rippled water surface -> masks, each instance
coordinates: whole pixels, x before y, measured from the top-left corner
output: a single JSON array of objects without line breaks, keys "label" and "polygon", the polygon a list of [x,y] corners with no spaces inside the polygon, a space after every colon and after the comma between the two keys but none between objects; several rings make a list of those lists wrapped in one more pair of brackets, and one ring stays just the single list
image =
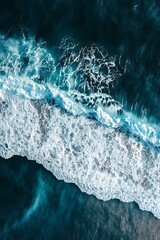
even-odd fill
[{"label": "rippled water surface", "polygon": [[16,156],[8,160],[1,159],[0,178],[0,239],[48,239],[46,240],[54,239],[110,239],[117,240],[121,239],[132,240],[146,240],[159,239],[160,229],[160,225],[159,220],[155,219],[151,213],[140,211],[138,207],[135,203],[122,203],[117,200],[113,200],[106,202],[98,200],[94,197],[81,192],[75,185],[69,184],[56,180],[51,173],[50,173],[41,166],[32,161],[27,160]]},{"label": "rippled water surface", "polygon": [[[72,0],[48,0],[10,1],[0,1],[0,154],[1,158],[0,179],[0,238],[6,239],[39,239],[159,239],[160,200],[160,133],[159,129],[160,111],[159,107],[160,97],[160,52],[159,48],[160,34],[160,8],[158,0],[150,1],[135,0],[131,2],[122,0],[117,1],[101,0],[76,1]],[[28,161],[22,157],[35,161]]]}]

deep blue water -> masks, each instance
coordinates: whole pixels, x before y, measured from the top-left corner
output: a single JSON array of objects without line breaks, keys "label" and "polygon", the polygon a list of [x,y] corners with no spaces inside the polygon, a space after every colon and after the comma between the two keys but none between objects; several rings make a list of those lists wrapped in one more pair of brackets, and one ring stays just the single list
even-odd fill
[{"label": "deep blue water", "polygon": [[118,81],[117,88],[113,90],[117,99],[125,103],[127,109],[135,110],[138,115],[145,111],[150,116],[154,116],[158,121],[160,117],[159,104],[159,59],[160,55],[159,44],[160,35],[159,0],[149,1],[145,1],[135,0],[130,2],[126,0],[113,1],[107,0],[91,0],[87,1],[83,0],[78,2],[73,0],[66,1],[64,0],[52,0],[42,1],[38,0],[23,2],[19,0],[13,1],[0,1],[0,27],[1,33],[8,34],[9,36],[20,35],[24,32],[30,35],[35,36],[37,40],[43,39],[47,44],[51,48],[59,44],[64,36],[68,36],[72,37],[77,41],[84,44],[94,43],[103,45],[111,55],[122,55],[122,66],[118,66],[123,74],[125,61],[128,60],[127,70],[126,74]]},{"label": "deep blue water", "polygon": [[[0,164],[0,239],[79,239],[148,240],[160,238],[160,222],[152,214],[160,218],[159,187],[160,134],[159,130],[160,110],[159,104],[160,100],[160,5],[158,0],[149,1],[135,0],[131,1],[123,0],[66,0],[40,0],[16,1],[7,0],[0,2],[0,156],[7,158],[16,155],[26,156],[43,164],[51,173],[38,164],[16,156],[9,160],[1,159]],[[93,195],[101,199],[119,198],[125,201],[136,201],[141,208],[152,212],[141,211],[136,203],[123,203],[118,200],[102,201],[97,199]],[[92,194],[82,193],[76,185],[68,184],[56,179],[54,175],[60,179],[77,184],[82,191]],[[110,128],[113,134],[107,133]],[[97,178],[97,186],[93,177]],[[106,181],[111,178],[110,183]]]},{"label": "deep blue water", "polygon": [[41,166],[32,161],[27,161],[27,159],[16,156],[7,160],[1,159],[0,178],[0,239],[22,239],[26,240],[30,239],[45,240],[60,239],[68,240],[87,239],[104,240],[108,239],[117,240],[135,240],[140,239],[147,240],[158,239],[160,232],[160,224],[159,220],[155,219],[151,213],[140,211],[137,205],[133,203],[124,204],[117,200],[113,200],[106,202],[98,200],[94,197],[81,192],[74,184],[67,184],[62,181],[59,181],[50,173]]}]

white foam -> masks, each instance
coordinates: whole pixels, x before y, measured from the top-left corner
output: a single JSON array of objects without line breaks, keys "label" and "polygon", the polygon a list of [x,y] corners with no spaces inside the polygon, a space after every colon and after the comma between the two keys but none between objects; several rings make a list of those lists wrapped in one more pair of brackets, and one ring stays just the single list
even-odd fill
[{"label": "white foam", "polygon": [[[13,39],[5,40],[1,37],[0,46],[0,156],[7,158],[16,155],[25,156],[29,159],[35,160],[53,173],[59,179],[77,184],[81,190],[89,194],[93,194],[100,199],[106,200],[117,198],[123,201],[136,201],[142,209],[150,211],[160,219],[160,188],[159,184],[160,180],[160,154],[153,149],[160,144],[160,137],[158,126],[151,126],[146,119],[138,120],[134,115],[123,110],[123,114],[119,116],[117,112],[123,109],[121,105],[110,96],[110,88],[118,74],[114,58],[110,58],[101,48],[94,46],[82,48],[67,39],[63,40],[60,49],[62,55],[57,63],[48,51],[35,43],[32,39],[28,41],[24,39],[17,40]],[[46,104],[42,101],[47,98],[54,99],[60,108]],[[86,118],[91,115],[108,127],[103,126]],[[119,126],[129,131],[130,135],[118,130]],[[140,137],[141,142],[132,137],[134,135]],[[61,108],[66,109],[69,113],[64,112]],[[104,66],[107,71],[104,75]]]},{"label": "white foam", "polygon": [[112,128],[106,128],[82,116],[77,117],[65,113],[59,109],[40,102],[14,97],[11,102],[5,95],[1,102],[0,125],[0,156],[7,158],[15,155],[25,156],[29,159],[35,160],[54,174],[58,179],[62,179],[67,182],[75,183],[83,191],[89,194],[94,194],[98,199],[107,200],[117,198],[124,202],[136,201],[139,205],[141,209],[151,211],[156,217],[160,218],[160,205],[159,201],[160,197],[160,155],[148,147],[137,141],[124,133],[116,131]]}]

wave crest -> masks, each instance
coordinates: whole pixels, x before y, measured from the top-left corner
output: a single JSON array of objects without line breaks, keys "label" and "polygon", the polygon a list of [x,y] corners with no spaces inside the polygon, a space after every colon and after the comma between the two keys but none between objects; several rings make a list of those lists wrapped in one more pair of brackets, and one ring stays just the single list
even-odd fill
[{"label": "wave crest", "polygon": [[[120,75],[116,63],[116,58],[110,57],[104,49],[94,45],[83,47],[66,38],[62,42],[58,50],[58,56],[53,57],[51,53],[40,44],[36,44],[33,39],[10,39],[6,40],[1,36],[0,44],[0,156],[7,158],[16,155],[26,156],[42,164],[58,178],[78,185],[81,190],[94,195],[100,199],[106,200],[117,198],[123,201],[136,201],[142,209],[149,210],[160,219],[160,210],[159,199],[160,195],[159,158],[160,134],[157,126],[150,125],[147,119],[137,119],[133,114],[126,111],[121,104],[111,96],[111,89]],[[88,118],[85,116],[97,119],[99,123]],[[48,104],[50,99],[53,104]]]},{"label": "wave crest", "polygon": [[117,198],[125,202],[136,201],[142,209],[150,211],[160,219],[160,206],[159,204],[160,190],[159,184],[160,180],[159,174],[160,168],[160,158],[159,154],[151,149],[147,146],[122,132],[118,132],[112,128],[107,128],[82,116],[77,117],[69,114],[53,106],[37,101],[32,101],[24,99],[19,99],[13,98],[11,102],[1,100],[1,104],[5,105],[5,114],[0,113],[0,143],[0,155],[6,158],[16,155],[27,156],[28,159],[35,160],[53,173],[58,179],[62,179],[68,182],[72,182],[78,185],[81,190],[89,194],[94,194],[98,199],[107,200]]}]

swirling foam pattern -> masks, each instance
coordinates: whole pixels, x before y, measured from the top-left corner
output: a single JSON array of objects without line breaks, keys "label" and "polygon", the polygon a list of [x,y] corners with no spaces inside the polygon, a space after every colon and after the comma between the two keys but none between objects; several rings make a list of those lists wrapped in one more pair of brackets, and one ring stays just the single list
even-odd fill
[{"label": "swirling foam pattern", "polygon": [[[116,57],[109,57],[103,48],[94,45],[87,47],[82,47],[68,39],[64,39],[59,47],[57,56],[53,57],[51,53],[40,44],[36,44],[33,39],[6,39],[1,36],[0,45],[0,139],[0,155],[6,159],[14,155],[25,156],[42,164],[59,179],[77,184],[81,190],[89,194],[94,194],[97,198],[105,200],[116,198],[126,202],[136,201],[142,209],[150,211],[160,219],[160,188],[159,184],[160,156],[158,149],[160,139],[157,125],[153,126],[144,119],[139,120],[132,113],[127,113],[121,104],[112,98],[110,91],[120,75],[116,66]],[[94,117],[97,121],[87,117]]]}]

